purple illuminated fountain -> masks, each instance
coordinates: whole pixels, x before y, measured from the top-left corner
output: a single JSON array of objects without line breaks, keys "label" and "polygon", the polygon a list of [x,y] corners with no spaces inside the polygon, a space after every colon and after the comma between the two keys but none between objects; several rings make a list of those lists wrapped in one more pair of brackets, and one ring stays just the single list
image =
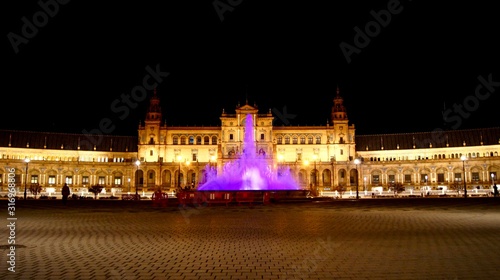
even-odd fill
[{"label": "purple illuminated fountain", "polygon": [[274,171],[265,158],[265,155],[257,154],[254,138],[252,117],[249,113],[246,118],[244,140],[244,148],[243,152],[239,158],[224,165],[222,174],[218,175],[214,169],[207,165],[207,182],[197,188],[200,191],[229,191],[250,190],[261,191],[296,190],[300,190],[299,186],[291,175],[288,167],[281,167],[279,175]]}]

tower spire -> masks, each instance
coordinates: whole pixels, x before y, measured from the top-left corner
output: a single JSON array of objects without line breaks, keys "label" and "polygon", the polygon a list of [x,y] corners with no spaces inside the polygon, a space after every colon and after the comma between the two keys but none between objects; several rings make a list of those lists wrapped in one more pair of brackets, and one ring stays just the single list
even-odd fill
[{"label": "tower spire", "polygon": [[333,100],[334,104],[331,111],[331,118],[332,122],[339,121],[346,121],[347,119],[347,114],[345,106],[343,104],[343,99],[340,94],[340,90],[338,85],[337,84],[336,95]]},{"label": "tower spire", "polygon": [[158,89],[154,88],[153,95],[150,100],[150,103],[147,111],[146,118],[147,121],[161,121],[162,116],[159,98],[157,94],[157,90]]}]

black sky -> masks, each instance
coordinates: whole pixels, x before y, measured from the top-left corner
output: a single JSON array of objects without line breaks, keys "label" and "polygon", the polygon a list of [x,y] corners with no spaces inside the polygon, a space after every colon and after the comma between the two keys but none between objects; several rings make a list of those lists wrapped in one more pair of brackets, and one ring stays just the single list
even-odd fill
[{"label": "black sky", "polygon": [[[231,114],[238,103],[257,104],[262,114],[270,110],[293,115],[284,121],[277,119],[274,125],[323,125],[329,119],[337,84],[342,92],[351,124],[355,124],[358,134],[372,134],[429,131],[436,129],[462,129],[499,126],[499,94],[500,90],[499,51],[498,11],[493,3],[461,2],[438,4],[433,1],[233,1],[121,1],[115,4],[69,1],[58,8],[26,43],[19,44],[17,54],[10,39],[14,35],[23,36],[23,16],[33,23],[33,16],[43,10],[38,1],[9,1],[3,11],[4,25],[4,75],[0,129],[8,129],[80,133],[97,129],[102,119],[109,118],[115,127],[111,134],[136,135],[138,122],[143,120],[148,101],[144,100],[126,114],[112,109],[111,104],[123,94],[130,95],[133,88],[142,85],[148,66],[170,74],[157,86],[166,123],[173,125],[220,125],[219,119],[222,109]],[[389,21],[378,30],[374,29],[370,42],[351,55],[349,64],[340,47],[341,42],[355,46],[355,26],[363,30],[375,21],[372,11],[384,16],[389,5],[393,10]],[[482,89],[478,98],[475,94],[479,76],[487,80],[490,75],[494,85],[489,91]],[[224,11],[222,21],[213,3],[233,4],[232,10]],[[455,112],[454,105],[468,105],[461,116]],[[446,122],[442,114],[451,109]]]}]

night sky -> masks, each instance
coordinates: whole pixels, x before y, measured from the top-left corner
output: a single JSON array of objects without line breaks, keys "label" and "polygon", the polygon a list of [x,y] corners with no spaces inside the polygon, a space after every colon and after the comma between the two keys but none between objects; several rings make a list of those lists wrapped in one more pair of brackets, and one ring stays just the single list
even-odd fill
[{"label": "night sky", "polygon": [[354,124],[358,135],[431,131],[435,129],[464,129],[500,126],[500,58],[498,10],[493,2],[481,3],[467,1],[439,4],[434,1],[227,1],[120,1],[116,4],[82,1],[8,1],[3,9],[3,89],[0,114],[0,129],[7,129],[80,133],[98,129],[101,120],[108,118],[113,123],[112,135],[136,135],[138,122],[143,121],[154,84],[161,101],[163,116],[168,125],[219,126],[221,112],[233,113],[238,103],[256,104],[262,114],[271,111],[288,117],[276,119],[275,125],[324,125],[329,120],[337,85],[344,98],[350,123]]}]

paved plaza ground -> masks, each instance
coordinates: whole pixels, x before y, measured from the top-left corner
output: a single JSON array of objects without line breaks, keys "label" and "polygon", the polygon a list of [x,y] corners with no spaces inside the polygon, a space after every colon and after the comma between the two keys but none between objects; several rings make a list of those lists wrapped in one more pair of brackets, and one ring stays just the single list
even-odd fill
[{"label": "paved plaza ground", "polygon": [[[279,202],[263,205],[223,205],[179,207],[172,199],[167,207],[152,207],[152,201],[70,200],[65,207],[60,200],[16,200],[15,216],[8,216],[8,200],[1,200],[3,228],[0,232],[0,251],[2,255],[0,267],[0,279],[271,279],[500,279],[500,199],[486,197],[482,198],[426,198],[339,200]],[[13,234],[16,246],[14,258],[8,240]],[[15,264],[7,261],[15,258]],[[15,273],[9,270],[14,265]],[[15,221],[15,228],[9,227]]]}]

